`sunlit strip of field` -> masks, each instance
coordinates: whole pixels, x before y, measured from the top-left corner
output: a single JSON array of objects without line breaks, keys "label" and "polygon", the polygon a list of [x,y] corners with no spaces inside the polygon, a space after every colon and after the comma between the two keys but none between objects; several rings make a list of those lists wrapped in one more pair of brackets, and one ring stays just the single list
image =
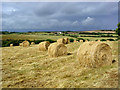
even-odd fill
[{"label": "sunlit strip of field", "polygon": [[9,34],[7,35],[2,35],[2,40],[10,39],[19,40],[27,40],[25,39],[32,40],[43,40],[48,39],[57,40],[57,39],[66,37],[68,36],[61,36],[47,35],[41,35],[43,34],[35,35],[28,35],[20,34],[22,35],[13,34]]}]

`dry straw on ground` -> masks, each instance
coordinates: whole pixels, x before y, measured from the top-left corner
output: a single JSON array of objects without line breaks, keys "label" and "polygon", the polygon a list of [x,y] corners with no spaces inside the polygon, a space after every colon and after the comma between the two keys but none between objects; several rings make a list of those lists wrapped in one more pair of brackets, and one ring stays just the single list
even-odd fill
[{"label": "dry straw on ground", "polygon": [[77,52],[77,58],[79,61],[81,65],[81,66],[86,67],[97,67],[105,65],[110,65],[112,61],[112,53],[111,48],[108,44],[100,42],[86,42],[82,44],[79,48]]},{"label": "dry straw on ground", "polygon": [[35,43],[33,42],[31,42],[31,45],[35,45]]},{"label": "dry straw on ground", "polygon": [[24,41],[22,42],[23,46],[23,47],[27,47],[31,45],[30,44],[28,41]]},{"label": "dry straw on ground", "polygon": [[40,51],[44,51],[48,50],[48,48],[50,44],[50,42],[49,41],[46,41],[39,43],[39,49]]},{"label": "dry straw on ground", "polygon": [[65,39],[63,38],[61,38],[57,40],[57,43],[60,43],[65,44]]},{"label": "dry straw on ground", "polygon": [[70,42],[69,38],[64,38],[65,42],[65,44],[69,44]]},{"label": "dry straw on ground", "polygon": [[50,57],[56,57],[60,56],[67,55],[67,48],[64,44],[58,43],[55,43],[51,44],[48,48],[48,53]]},{"label": "dry straw on ground", "polygon": [[10,44],[10,47],[13,47],[13,44]]}]

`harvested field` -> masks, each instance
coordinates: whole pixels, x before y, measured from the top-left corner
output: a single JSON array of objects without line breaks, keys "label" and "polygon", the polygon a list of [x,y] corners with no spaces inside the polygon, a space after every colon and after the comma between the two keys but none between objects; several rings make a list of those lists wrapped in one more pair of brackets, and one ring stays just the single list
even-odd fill
[{"label": "harvested field", "polygon": [[85,42],[77,42],[64,45],[67,46],[67,50],[70,54],[66,56],[62,56],[55,58],[49,58],[47,51],[39,51],[38,49],[39,45],[38,44],[27,47],[26,48],[18,46],[10,47],[2,47],[2,61],[3,65],[2,80],[2,84],[3,88],[117,88],[118,86],[118,42],[112,42],[108,41],[110,42],[104,42],[107,43],[112,47],[112,57],[115,62],[111,65],[107,65],[102,67],[94,68],[81,67],[80,63],[79,65],[79,60],[77,60],[76,55],[78,49],[81,44]]}]

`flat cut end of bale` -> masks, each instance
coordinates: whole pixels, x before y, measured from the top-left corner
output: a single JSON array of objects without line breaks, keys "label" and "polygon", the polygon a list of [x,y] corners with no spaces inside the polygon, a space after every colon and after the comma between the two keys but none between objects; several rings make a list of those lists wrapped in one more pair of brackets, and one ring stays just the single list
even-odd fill
[{"label": "flat cut end of bale", "polygon": [[39,49],[40,51],[44,51],[48,50],[48,48],[50,44],[50,42],[49,41],[46,41],[39,43]]},{"label": "flat cut end of bale", "polygon": [[83,42],[83,40],[79,40],[79,42]]},{"label": "flat cut end of bale", "polygon": [[28,41],[23,41],[22,43],[23,45],[21,46],[26,47],[30,46],[30,43]]},{"label": "flat cut end of bale", "polygon": [[10,47],[13,47],[13,44],[10,44]]},{"label": "flat cut end of bale", "polygon": [[31,45],[35,45],[35,43],[33,42],[31,42]]},{"label": "flat cut end of bale", "polygon": [[97,42],[86,42],[82,44],[79,48],[77,52],[77,58],[79,61],[82,67],[98,67],[106,65],[110,65],[112,61],[112,52],[111,48],[107,43]]}]

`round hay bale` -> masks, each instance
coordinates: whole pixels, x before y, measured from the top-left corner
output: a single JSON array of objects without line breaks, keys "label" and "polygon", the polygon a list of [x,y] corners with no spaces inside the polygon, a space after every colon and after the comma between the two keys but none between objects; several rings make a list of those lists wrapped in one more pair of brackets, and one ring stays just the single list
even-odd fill
[{"label": "round hay bale", "polygon": [[33,42],[31,42],[31,45],[35,45],[35,43]]},{"label": "round hay bale", "polygon": [[64,44],[58,43],[55,43],[51,44],[48,48],[48,55],[51,57],[56,57],[60,56],[67,55],[67,48]]},{"label": "round hay bale", "polygon": [[100,40],[97,41],[100,42]]},{"label": "round hay bale", "polygon": [[74,40],[74,42],[79,42],[76,40]]},{"label": "round hay bale", "polygon": [[88,40],[85,40],[85,42],[88,42]]},{"label": "round hay bale", "polygon": [[57,40],[57,43],[60,43],[65,44],[65,39],[63,38],[61,38]]},{"label": "round hay bale", "polygon": [[23,46],[23,43],[19,43],[19,46]]},{"label": "round hay bale", "polygon": [[13,44],[10,44],[10,47],[13,47]]},{"label": "round hay bale", "polygon": [[95,41],[89,41],[92,42],[97,42]]},{"label": "round hay bale", "polygon": [[40,51],[44,51],[48,50],[48,48],[50,44],[50,42],[49,41],[46,41],[39,43],[39,49]]},{"label": "round hay bale", "polygon": [[65,42],[65,44],[69,44],[70,42],[69,38],[64,38]]},{"label": "round hay bale", "polygon": [[27,47],[31,45],[30,44],[28,41],[24,41],[22,42],[23,46],[23,47]]},{"label": "round hay bale", "polygon": [[79,40],[79,42],[83,42],[83,40]]},{"label": "round hay bale", "polygon": [[97,67],[105,65],[110,65],[112,61],[112,53],[111,48],[108,44],[100,42],[86,42],[82,44],[79,48],[77,52],[77,58],[79,61],[81,65],[81,66],[86,67]]}]

